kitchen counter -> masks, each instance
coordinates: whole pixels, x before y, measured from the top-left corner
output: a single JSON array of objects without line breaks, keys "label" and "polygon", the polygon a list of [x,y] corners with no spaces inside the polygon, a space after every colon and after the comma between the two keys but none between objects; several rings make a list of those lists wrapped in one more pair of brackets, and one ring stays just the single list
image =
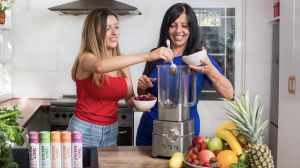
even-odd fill
[{"label": "kitchen counter", "polygon": [[11,99],[6,101],[0,102],[0,106],[1,110],[3,108],[12,106],[17,105],[17,106],[20,110],[22,112],[21,117],[23,118],[19,118],[18,121],[21,126],[26,127],[28,123],[37,110],[41,107],[44,108],[48,108],[50,105],[52,99],[34,99],[30,98],[32,99]]},{"label": "kitchen counter", "polygon": [[[20,109],[22,113],[21,116],[23,118],[18,119],[19,124],[24,127],[26,127],[28,124],[30,120],[40,107],[41,108],[49,108],[52,101],[56,99],[46,99],[28,98],[13,98],[15,99],[11,99],[1,102],[0,103],[0,109],[7,107],[10,107],[16,105]],[[120,107],[127,107],[125,100],[120,100],[118,103]]]},{"label": "kitchen counter", "polygon": [[151,146],[143,146],[139,147],[135,146],[117,146],[119,147],[99,148],[98,149],[98,157],[99,167],[102,168],[113,168],[117,167],[126,168],[142,168],[140,167],[147,168],[166,168],[170,167],[168,165],[169,159],[156,158],[152,158],[151,156],[151,152],[152,150]]}]

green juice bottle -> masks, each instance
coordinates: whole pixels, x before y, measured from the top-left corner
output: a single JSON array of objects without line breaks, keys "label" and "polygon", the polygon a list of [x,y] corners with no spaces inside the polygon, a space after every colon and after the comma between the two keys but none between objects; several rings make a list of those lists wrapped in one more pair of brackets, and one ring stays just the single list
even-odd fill
[{"label": "green juice bottle", "polygon": [[50,132],[48,131],[42,131],[39,133],[40,145],[40,168],[51,168],[51,154],[50,137]]}]

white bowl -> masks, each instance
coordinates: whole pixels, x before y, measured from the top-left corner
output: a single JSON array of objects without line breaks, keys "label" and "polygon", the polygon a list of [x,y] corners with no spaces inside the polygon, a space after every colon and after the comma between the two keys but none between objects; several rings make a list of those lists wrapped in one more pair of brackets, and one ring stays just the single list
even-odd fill
[{"label": "white bowl", "polygon": [[184,167],[185,168],[210,168],[210,167],[196,166],[198,165],[191,164],[184,160],[183,159]]},{"label": "white bowl", "polygon": [[154,100],[147,101],[143,101],[135,100],[133,98],[133,101],[137,109],[143,111],[150,111],[151,108],[154,107],[155,104],[157,100],[157,98]]},{"label": "white bowl", "polygon": [[193,65],[196,66],[201,65],[200,59],[201,60],[205,60],[203,59],[208,58],[207,51],[208,50],[203,50],[199,51],[190,55],[186,56],[183,56],[182,59],[185,63],[189,65]]}]

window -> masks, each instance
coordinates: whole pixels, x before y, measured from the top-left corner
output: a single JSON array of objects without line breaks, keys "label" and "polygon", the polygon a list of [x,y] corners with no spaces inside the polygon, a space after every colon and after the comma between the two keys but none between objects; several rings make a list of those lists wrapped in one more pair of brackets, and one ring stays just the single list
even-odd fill
[{"label": "window", "polygon": [[12,65],[11,61],[12,55],[12,44],[10,43],[6,33],[5,32],[1,32],[3,33],[0,33],[0,101],[6,100],[9,98],[11,98],[12,92]]},{"label": "window", "polygon": [[[235,49],[234,45],[235,39],[235,8],[195,8],[194,10],[196,14],[198,20],[200,41],[201,46],[204,46],[207,50],[209,55],[213,57],[217,61],[221,68],[224,74],[232,83],[235,89]],[[205,83],[201,96],[200,95],[199,100],[218,100],[219,96],[213,88],[207,83]]]}]

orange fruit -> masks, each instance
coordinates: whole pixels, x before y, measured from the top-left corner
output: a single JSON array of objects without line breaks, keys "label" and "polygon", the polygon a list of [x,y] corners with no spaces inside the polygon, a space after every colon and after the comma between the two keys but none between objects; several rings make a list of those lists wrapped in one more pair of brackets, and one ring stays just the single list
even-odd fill
[{"label": "orange fruit", "polygon": [[223,150],[225,151],[221,151],[217,156],[217,158],[220,164],[220,168],[229,168],[230,164],[232,163],[236,163],[238,162],[238,158],[236,154],[231,150]]}]

